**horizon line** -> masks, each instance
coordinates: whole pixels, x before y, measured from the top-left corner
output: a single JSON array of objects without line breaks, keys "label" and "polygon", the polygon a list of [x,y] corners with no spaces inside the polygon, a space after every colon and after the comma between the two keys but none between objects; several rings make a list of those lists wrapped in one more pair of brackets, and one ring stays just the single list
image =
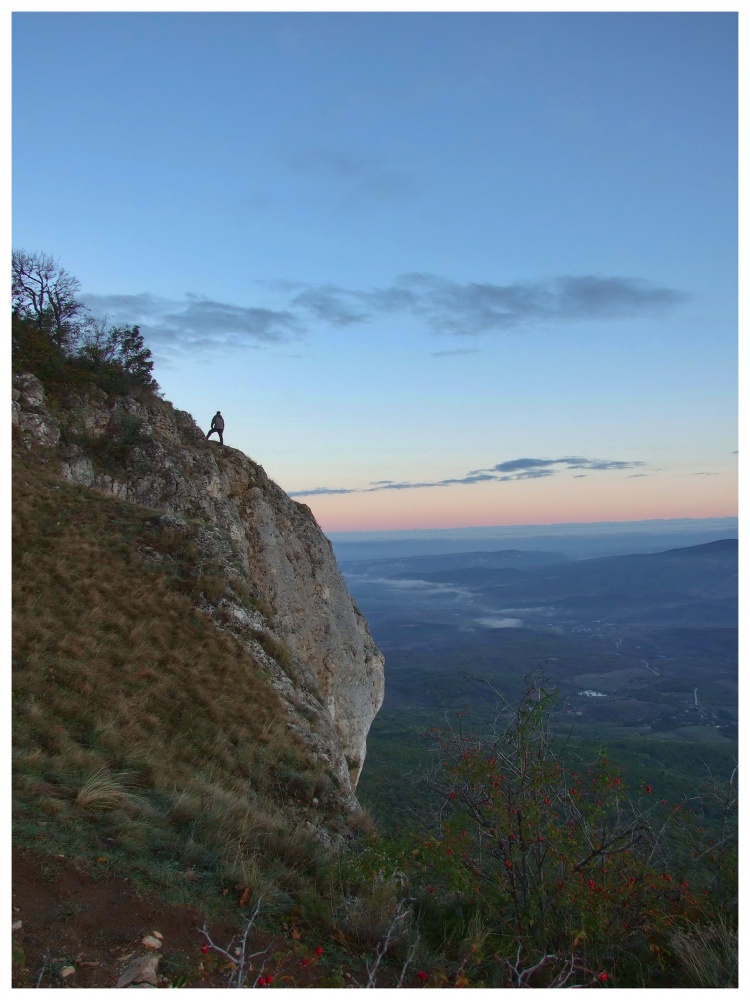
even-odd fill
[{"label": "horizon line", "polygon": [[418,528],[352,529],[341,531],[325,531],[326,536],[342,539],[346,536],[416,536],[482,533],[502,531],[528,531],[534,529],[548,530],[558,528],[619,528],[630,526],[700,525],[719,522],[731,522],[738,529],[739,515],[719,515],[702,518],[661,518],[613,521],[609,520],[581,522],[544,522],[536,524],[503,524],[472,526],[457,526],[441,528]]}]

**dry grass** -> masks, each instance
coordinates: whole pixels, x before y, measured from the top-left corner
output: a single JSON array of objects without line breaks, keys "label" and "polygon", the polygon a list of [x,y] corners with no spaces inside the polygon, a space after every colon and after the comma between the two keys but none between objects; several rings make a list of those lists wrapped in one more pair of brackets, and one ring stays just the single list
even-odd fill
[{"label": "dry grass", "polygon": [[103,810],[121,808],[140,810],[142,800],[129,790],[134,778],[134,773],[123,772],[118,775],[113,775],[107,766],[103,766],[87,779],[79,790],[75,798],[75,804],[83,809]]},{"label": "dry grass", "polygon": [[[202,587],[220,593],[216,575],[198,573],[196,548],[190,537],[170,532],[162,538],[152,511],[69,484],[20,457],[14,464],[13,694],[16,810],[22,828],[32,831],[40,801],[47,816],[61,817],[59,836],[77,837],[84,853],[116,838],[146,871],[151,861],[168,858],[199,872],[200,878],[222,884],[243,871],[257,883],[266,880],[287,885],[315,867],[316,848],[305,830],[305,810],[315,794],[335,813],[335,796],[329,779],[288,730],[286,711],[255,659],[232,635],[219,629],[194,607]],[[164,555],[157,565],[139,556],[144,547]]]},{"label": "dry grass", "polygon": [[681,931],[673,935],[670,942],[673,953],[693,986],[700,988],[736,988],[738,984],[738,936],[736,930],[723,920],[719,920],[712,925],[706,926],[697,925],[689,931]]}]

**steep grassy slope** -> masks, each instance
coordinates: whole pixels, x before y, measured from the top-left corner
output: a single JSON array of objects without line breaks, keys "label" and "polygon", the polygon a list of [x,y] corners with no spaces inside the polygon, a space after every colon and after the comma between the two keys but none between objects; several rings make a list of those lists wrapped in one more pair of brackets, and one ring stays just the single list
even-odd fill
[{"label": "steep grassy slope", "polygon": [[207,567],[197,568],[195,544],[154,511],[71,484],[19,453],[15,456],[13,480],[13,680],[15,836],[19,842],[106,855],[149,884],[184,893],[186,886],[211,893],[241,881],[256,893],[269,884],[291,890],[309,878],[320,852],[313,825],[323,820],[329,830],[346,827],[328,776],[289,730],[286,712],[258,660],[199,609],[202,594],[217,599],[225,583]]}]

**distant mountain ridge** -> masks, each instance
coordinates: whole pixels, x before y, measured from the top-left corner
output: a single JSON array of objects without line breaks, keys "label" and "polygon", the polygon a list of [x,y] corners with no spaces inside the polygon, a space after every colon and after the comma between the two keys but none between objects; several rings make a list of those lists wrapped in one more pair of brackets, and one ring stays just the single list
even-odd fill
[{"label": "distant mountain ridge", "polygon": [[665,550],[661,555],[669,556],[678,555],[686,557],[695,557],[702,558],[708,556],[729,554],[731,555],[738,556],[738,538],[726,538],[698,545]]},{"label": "distant mountain ridge", "polygon": [[339,564],[357,561],[507,550],[538,551],[555,551],[573,558],[592,558],[597,556],[656,552],[678,547],[686,547],[737,536],[739,520],[735,517],[694,519],[660,519],[647,521],[498,526],[493,527],[420,531],[400,531],[329,533]]},{"label": "distant mountain ridge", "polygon": [[737,610],[738,540],[731,538],[661,552],[573,559],[559,553],[506,550],[437,556],[418,556],[347,564],[344,571],[353,575],[400,581],[416,581],[459,588],[496,607],[546,604],[572,614],[616,615],[617,620],[646,619],[667,615],[668,620],[683,624],[688,622],[736,625]]}]

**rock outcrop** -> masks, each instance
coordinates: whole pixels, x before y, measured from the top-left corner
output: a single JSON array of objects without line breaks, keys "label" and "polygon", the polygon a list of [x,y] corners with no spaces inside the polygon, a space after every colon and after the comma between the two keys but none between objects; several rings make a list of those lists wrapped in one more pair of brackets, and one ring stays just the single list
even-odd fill
[{"label": "rock outcrop", "polygon": [[269,669],[274,685],[289,707],[295,730],[329,766],[351,806],[365,756],[367,731],[383,700],[383,659],[341,576],[330,545],[308,507],[292,500],[268,478],[263,469],[239,450],[209,442],[189,414],[156,397],[112,397],[96,389],[47,402],[42,385],[33,375],[16,375],[13,384],[13,420],[21,445],[58,466],[65,479],[161,511],[165,528],[191,534],[205,563],[219,564],[234,595],[213,602],[204,597],[202,605],[221,627],[235,631]]}]

